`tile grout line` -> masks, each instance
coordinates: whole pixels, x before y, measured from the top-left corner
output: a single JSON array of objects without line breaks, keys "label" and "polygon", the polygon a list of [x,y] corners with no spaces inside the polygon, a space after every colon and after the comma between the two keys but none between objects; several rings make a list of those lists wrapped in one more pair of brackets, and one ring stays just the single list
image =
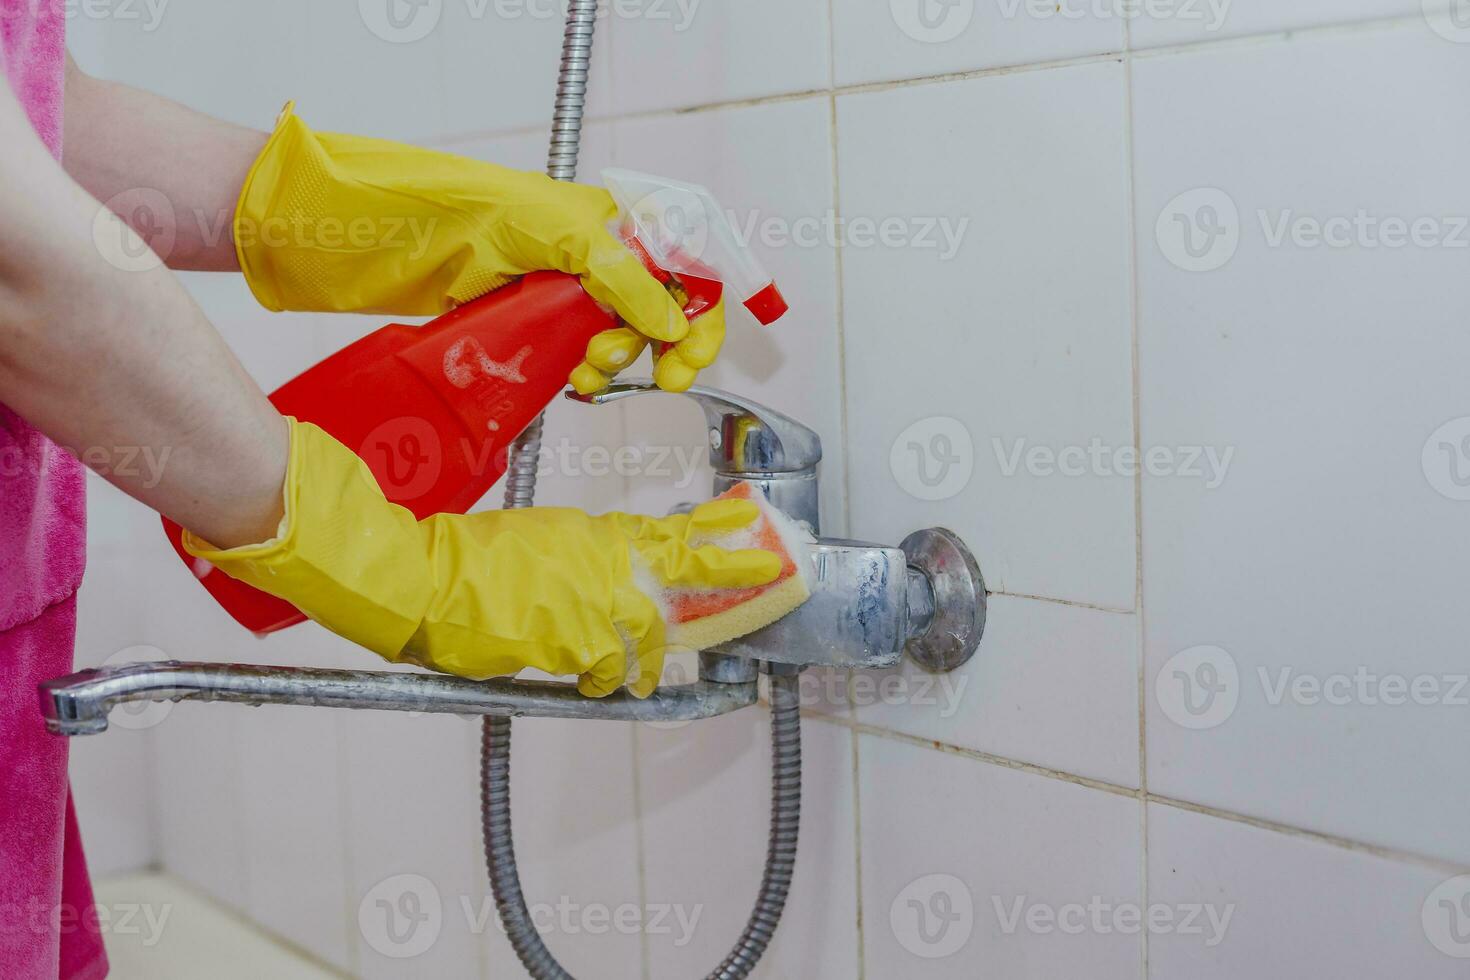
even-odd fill
[{"label": "tile grout line", "polygon": [[1125,609],[1082,601],[1009,591],[1003,590],[987,590],[987,596],[996,596],[1048,603],[1120,615],[1136,615],[1136,609]]},{"label": "tile grout line", "polygon": [[159,739],[155,729],[151,728],[146,731],[142,755],[146,775],[147,799],[147,806],[146,810],[150,864],[155,865],[161,872],[163,864],[163,838],[159,811],[161,795],[158,789],[162,783],[162,772],[159,765]]},{"label": "tile grout line", "polygon": [[346,955],[350,974],[357,975],[362,973],[361,952],[353,927],[356,919],[353,895],[356,888],[356,863],[354,857],[350,784],[350,761],[348,757],[346,727],[349,723],[345,713],[339,713],[333,726],[336,791],[341,820],[346,831],[340,835],[340,855],[343,862],[342,886],[343,922]]},{"label": "tile grout line", "polygon": [[858,721],[851,721],[825,713],[803,711],[809,719],[852,728],[856,733],[903,743],[951,755],[955,755],[1000,767],[1029,773],[1101,791],[1114,795],[1137,799],[1143,797],[1140,790],[1103,780],[1051,768],[1017,759],[910,734]]},{"label": "tile grout line", "polygon": [[[1123,60],[1126,204],[1126,222],[1129,252],[1131,393],[1133,445],[1136,458],[1142,458],[1140,361],[1140,320],[1139,259],[1137,209],[1138,197],[1132,22],[1124,20],[1124,45],[1127,52]],[[1137,708],[1140,803],[1138,816],[1140,840],[1140,892],[1142,908],[1149,908],[1149,812],[1147,778],[1146,669],[1144,654],[1144,577],[1142,475],[1134,475],[1135,556],[1135,604],[1134,643]],[[1150,953],[1148,930],[1140,930],[1141,978],[1148,980]]]},{"label": "tile grout line", "polygon": [[[842,450],[842,534],[850,534],[851,524],[852,456],[849,443],[850,428],[845,326],[844,259],[841,241],[833,251],[835,282],[834,307],[838,358],[839,444]],[[860,738],[856,729],[849,729],[852,794],[852,805],[854,885],[853,902],[855,955],[857,966],[857,980],[866,980],[866,972],[863,891]],[[835,0],[827,0],[828,82],[827,102],[828,114],[828,131],[832,186],[831,205],[835,219],[841,220],[841,188],[836,86]],[[847,709],[849,719],[853,718],[853,708],[849,697]]]},{"label": "tile grout line", "polygon": [[1396,848],[1371,844],[1350,838],[1195,803],[1188,801],[1151,793],[1146,795],[1149,803],[1236,823],[1298,839],[1303,839],[1401,864],[1445,873],[1462,874],[1470,873],[1470,865]]},{"label": "tile grout line", "polygon": [[237,717],[229,723],[230,742],[229,751],[233,780],[230,788],[231,802],[231,820],[234,839],[241,844],[235,851],[236,879],[240,884],[236,897],[240,903],[239,911],[245,915],[253,905],[255,886],[250,855],[251,841],[247,828],[245,802],[241,796],[245,773],[245,765],[243,756],[244,740],[239,737],[241,720]]},{"label": "tile grout line", "polygon": [[[688,105],[587,117],[588,125],[626,121],[671,118],[704,113],[781,104],[812,99],[884,92],[913,87],[1087,65],[1119,60],[1124,52],[1115,50],[1068,58],[1013,65],[993,66],[881,81],[833,85],[828,88],[804,89],[743,98],[735,98]],[[441,135],[435,142],[447,144],[542,133],[546,128],[540,124],[506,128],[502,130],[471,130]]]},{"label": "tile grout line", "polygon": [[[845,321],[845,273],[844,248],[840,236],[833,251],[835,279],[835,306],[838,364],[839,408],[839,442],[842,452],[842,516],[841,533],[848,536],[851,532],[851,499],[853,483],[852,458],[850,443],[850,420]],[[828,94],[828,121],[831,161],[832,195],[831,205],[834,219],[841,228],[842,215],[837,102],[835,94]]]},{"label": "tile grout line", "polygon": [[[1420,15],[1405,15],[1354,22],[1320,25],[1144,49],[1103,51],[1071,58],[969,69],[881,81],[835,85],[828,88],[810,89],[651,110],[587,116],[588,126],[625,121],[668,118],[700,113],[754,107],[819,98],[892,91],[905,88],[1122,61],[1169,57],[1206,51],[1250,48],[1310,39],[1411,28],[1423,23]],[[442,134],[430,141],[437,146],[544,133],[547,127],[539,124],[486,130],[468,130]]]},{"label": "tile grout line", "polygon": [[[633,815],[635,831],[635,845],[636,879],[641,907],[645,909],[649,907],[646,866],[647,850],[643,809],[640,725],[634,723],[630,728]],[[640,975],[645,980],[651,980],[651,959],[647,929],[639,929],[639,938],[641,965]]]},{"label": "tile grout line", "polygon": [[1357,853],[1367,854],[1402,864],[1453,873],[1470,873],[1470,865],[1407,850],[1369,843],[1338,835],[1154,793],[1017,759],[845,719],[831,714],[804,709],[803,716],[808,720],[851,728],[857,733],[972,760],[977,762],[1071,784],[1109,794],[1173,808],[1332,846]]},{"label": "tile grout line", "polygon": [[858,966],[857,980],[866,980],[865,943],[863,904],[862,839],[860,741],[859,732],[854,728],[849,730],[852,773],[852,793],[854,840],[854,863],[855,867],[854,896],[856,957]]},{"label": "tile grout line", "polygon": [[[633,724],[629,726],[629,744],[632,756],[630,761],[635,857],[635,880],[641,908],[649,908],[647,864],[648,849],[643,808],[643,777],[641,759],[641,725]],[[639,929],[640,977],[644,980],[651,980],[651,954],[648,930]],[[608,122],[608,156],[614,163],[618,162],[620,147],[620,127],[617,120]],[[611,61],[616,43],[613,25],[609,23],[602,33],[602,45],[607,59]],[[631,440],[627,412],[620,412],[617,421],[617,428],[625,445]],[[631,477],[624,475],[619,477],[620,493],[626,502],[633,490]],[[616,86],[615,78],[609,77],[606,84]]]},{"label": "tile grout line", "polygon": [[[628,743],[631,752],[630,767],[632,818],[634,833],[635,883],[641,908],[648,908],[646,828],[643,811],[641,749],[640,724],[629,724]],[[650,980],[651,972],[651,957],[647,930],[639,930],[640,978]],[[617,119],[607,122],[608,158],[615,166],[619,158],[619,127]],[[607,60],[611,60],[616,36],[610,23],[602,31],[599,38]],[[620,411],[615,424],[625,445],[630,441],[627,412]],[[620,474],[618,484],[622,500],[628,500],[633,490],[630,476]],[[615,85],[615,80],[609,78],[606,84]]]}]

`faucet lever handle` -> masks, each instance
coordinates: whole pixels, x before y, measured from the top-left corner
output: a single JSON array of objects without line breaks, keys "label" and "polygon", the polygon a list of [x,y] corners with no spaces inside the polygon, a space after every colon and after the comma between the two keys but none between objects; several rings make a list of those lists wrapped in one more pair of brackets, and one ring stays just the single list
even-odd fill
[{"label": "faucet lever handle", "polygon": [[[710,463],[717,473],[735,476],[762,474],[801,473],[814,471],[822,456],[821,440],[816,432],[782,413],[753,401],[719,389],[695,386],[682,394],[698,403],[706,416],[710,445]],[[565,394],[568,399],[596,406],[639,395],[662,392],[653,382],[643,379],[616,383],[589,395],[582,395],[570,390]]]}]

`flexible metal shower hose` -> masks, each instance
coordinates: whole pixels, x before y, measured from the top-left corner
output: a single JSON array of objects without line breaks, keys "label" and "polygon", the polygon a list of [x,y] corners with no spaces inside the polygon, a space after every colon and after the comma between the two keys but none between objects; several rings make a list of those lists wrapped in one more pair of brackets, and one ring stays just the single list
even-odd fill
[{"label": "flexible metal shower hose", "polygon": [[[801,802],[801,734],[797,675],[770,677],[773,788],[768,846],[762,879],[754,908],[738,941],[707,980],[740,980],[750,975],[770,944],[781,918],[793,878],[798,846]],[[510,805],[510,720],[505,718],[486,718],[484,729],[482,783],[482,815],[486,856],[495,903],[513,949],[533,980],[572,980],[571,976],[555,959],[535,927],[521,888],[514,850]]]},{"label": "flexible metal shower hose", "polygon": [[[756,904],[744,931],[729,955],[709,976],[711,980],[737,980],[748,976],[767,948],[780,921],[793,876],[800,824],[801,746],[797,676],[771,676],[773,789],[771,827],[765,867]],[[521,886],[514,849],[510,789],[511,719],[487,716],[483,723],[481,781],[483,834],[489,877],[498,913],[514,950],[533,980],[572,980],[544,943],[532,920]],[[597,0],[570,0],[564,37],[547,170],[555,180],[575,180],[585,98],[596,19]],[[511,445],[504,504],[507,509],[531,507],[534,497],[545,416],[537,418]]]}]

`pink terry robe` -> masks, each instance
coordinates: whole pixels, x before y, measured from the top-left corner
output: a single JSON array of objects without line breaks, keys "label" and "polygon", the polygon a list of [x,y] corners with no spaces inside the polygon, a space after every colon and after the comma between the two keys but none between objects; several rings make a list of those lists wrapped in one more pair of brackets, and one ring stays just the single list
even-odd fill
[{"label": "pink terry robe", "polygon": [[[67,780],[67,740],[47,734],[40,715],[37,684],[72,671],[77,596],[85,561],[85,483],[82,465],[0,404],[0,976],[7,980],[89,980],[107,976],[107,965]],[[64,0],[0,0],[0,69],[45,144],[60,159],[64,70]]]}]

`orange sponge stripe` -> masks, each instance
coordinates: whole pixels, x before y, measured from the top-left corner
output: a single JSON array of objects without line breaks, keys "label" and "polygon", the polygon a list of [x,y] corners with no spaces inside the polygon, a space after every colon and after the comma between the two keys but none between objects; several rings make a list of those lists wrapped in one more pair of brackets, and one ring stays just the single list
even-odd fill
[{"label": "orange sponge stripe", "polygon": [[761,595],[703,618],[670,625],[666,636],[671,646],[688,650],[706,650],[756,631],[777,621],[803,604],[810,596],[809,587],[802,576],[795,576],[766,588]]},{"label": "orange sponge stripe", "polygon": [[718,499],[751,499],[761,507],[762,513],[742,547],[757,547],[779,554],[782,563],[780,574],[773,582],[753,588],[673,592],[667,599],[668,640],[671,644],[699,651],[724,643],[769,625],[800,606],[811,595],[807,577],[807,557],[800,545],[810,537],[767,502],[762,494],[749,484],[739,484]]}]

